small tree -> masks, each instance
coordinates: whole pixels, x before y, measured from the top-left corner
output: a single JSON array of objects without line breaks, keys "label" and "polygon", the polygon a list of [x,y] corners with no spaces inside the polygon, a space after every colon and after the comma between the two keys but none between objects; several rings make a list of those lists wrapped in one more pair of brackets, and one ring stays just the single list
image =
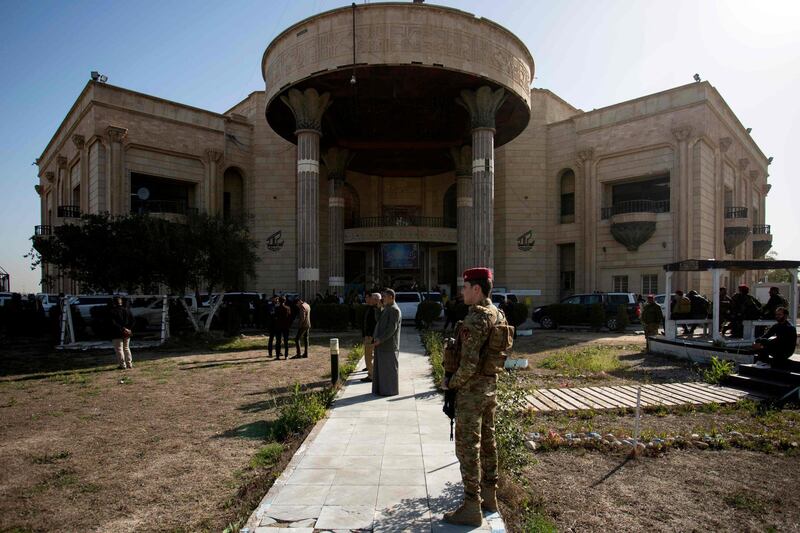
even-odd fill
[{"label": "small tree", "polygon": [[417,311],[415,319],[417,322],[422,324],[425,329],[429,329],[434,321],[441,315],[442,307],[440,303],[432,300],[425,300],[418,305]]}]

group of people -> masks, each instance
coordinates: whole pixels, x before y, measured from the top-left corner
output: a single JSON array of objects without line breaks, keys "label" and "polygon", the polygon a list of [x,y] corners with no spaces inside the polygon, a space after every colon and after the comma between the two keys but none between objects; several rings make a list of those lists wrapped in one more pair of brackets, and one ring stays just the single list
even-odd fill
[{"label": "group of people", "polygon": [[[769,300],[763,305],[751,294],[748,286],[743,284],[738,287],[738,291],[732,297],[728,296],[726,288],[722,287],[719,291],[720,329],[723,334],[730,332],[731,337],[738,338],[743,337],[743,321],[748,320],[777,320],[777,308],[788,308],[787,300],[781,295],[778,287],[771,287],[769,291]],[[670,304],[670,318],[675,321],[706,319],[713,317],[713,307],[710,302],[696,291],[692,290],[685,294],[682,290],[676,290]],[[642,308],[641,320],[647,336],[657,335],[664,320],[663,310],[655,301],[653,295],[648,295],[647,301]],[[692,324],[683,324],[683,334],[693,334],[696,326]]]},{"label": "group of people", "polygon": [[[298,320],[298,329],[294,339],[296,348],[296,355],[292,358],[308,358],[309,337],[311,326],[311,306],[299,297],[292,303],[288,301],[286,297],[276,295],[271,298],[267,304],[266,309],[267,327],[269,334],[267,349],[268,357],[273,357],[273,348],[275,358],[279,360],[283,348],[284,360],[289,358],[289,333],[296,316]],[[294,313],[290,304],[296,308]],[[303,350],[301,355],[301,343]]]},{"label": "group of people", "polygon": [[361,381],[372,382],[372,393],[381,396],[391,396],[399,394],[399,346],[402,318],[402,314],[395,301],[395,291],[387,288],[380,293],[375,292],[367,295],[365,301],[368,307],[364,315],[362,330],[364,353],[367,374]]}]

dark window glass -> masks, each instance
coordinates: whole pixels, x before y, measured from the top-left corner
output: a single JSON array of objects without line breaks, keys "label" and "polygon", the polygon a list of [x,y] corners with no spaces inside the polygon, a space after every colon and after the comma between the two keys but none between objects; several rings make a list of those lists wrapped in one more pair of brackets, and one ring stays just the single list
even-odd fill
[{"label": "dark window glass", "polygon": [[670,197],[670,180],[669,176],[665,176],[658,178],[615,185],[612,188],[612,204],[616,205],[623,202],[642,200],[659,201],[669,201]]},{"label": "dark window glass", "polygon": [[574,215],[575,209],[575,197],[574,193],[567,193],[561,195],[561,216],[563,217],[567,216]]}]

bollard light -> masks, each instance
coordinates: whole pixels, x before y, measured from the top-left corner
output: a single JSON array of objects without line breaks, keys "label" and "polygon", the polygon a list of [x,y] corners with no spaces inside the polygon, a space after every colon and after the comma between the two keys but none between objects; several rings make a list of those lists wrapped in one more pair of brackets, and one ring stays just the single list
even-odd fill
[{"label": "bollard light", "polygon": [[335,386],[338,381],[339,375],[339,338],[331,338],[330,341],[331,374],[331,384]]}]

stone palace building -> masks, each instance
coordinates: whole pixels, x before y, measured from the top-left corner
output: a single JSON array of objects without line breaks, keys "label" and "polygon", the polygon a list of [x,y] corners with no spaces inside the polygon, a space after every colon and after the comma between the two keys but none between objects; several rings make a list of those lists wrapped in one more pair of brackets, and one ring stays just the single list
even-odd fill
[{"label": "stone palace building", "polygon": [[[462,268],[477,265],[494,267],[497,287],[533,291],[537,305],[574,292],[609,291],[664,292],[664,264],[685,259],[745,259],[762,257],[771,246],[770,228],[764,224],[769,162],[717,90],[707,82],[697,82],[590,111],[579,110],[547,89],[531,87],[535,61],[523,42],[497,23],[454,9],[419,3],[377,3],[334,9],[289,26],[268,45],[261,61],[266,90],[255,92],[221,114],[94,81],[87,84],[38,160],[42,235],[84,213],[146,212],[179,220],[192,210],[247,216],[259,246],[258,278],[246,290],[295,291],[308,295],[363,285],[417,283],[456,289]],[[711,292],[711,280],[699,274],[682,274],[677,286]]]}]

